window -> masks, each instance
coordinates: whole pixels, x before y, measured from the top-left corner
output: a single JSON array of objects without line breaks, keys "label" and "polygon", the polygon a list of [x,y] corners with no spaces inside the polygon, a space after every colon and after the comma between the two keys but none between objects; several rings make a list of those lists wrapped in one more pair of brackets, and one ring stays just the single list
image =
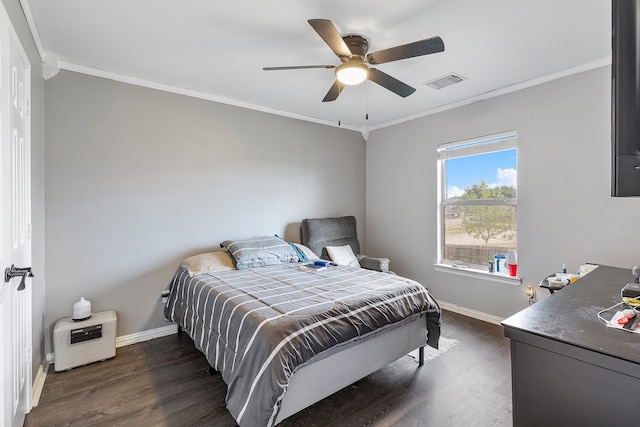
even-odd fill
[{"label": "window", "polygon": [[488,260],[493,260],[496,254],[507,254],[509,250],[517,250],[517,169],[516,165],[517,151],[516,144],[517,136],[514,131],[480,138],[443,144],[438,147],[439,190],[439,264],[452,265],[488,272]]}]

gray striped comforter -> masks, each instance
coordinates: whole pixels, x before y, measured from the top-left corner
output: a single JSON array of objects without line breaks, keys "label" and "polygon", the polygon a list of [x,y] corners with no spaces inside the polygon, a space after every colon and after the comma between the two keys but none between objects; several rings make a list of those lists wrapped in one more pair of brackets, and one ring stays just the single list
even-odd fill
[{"label": "gray striped comforter", "polygon": [[221,373],[227,385],[227,407],[240,426],[272,426],[291,375],[316,355],[337,345],[357,340],[413,315],[424,315],[429,345],[438,348],[440,308],[424,287],[416,282],[399,276],[346,266],[334,266],[320,272],[300,270],[298,263],[286,263],[273,266],[219,272],[191,277],[184,269],[178,269],[171,284],[171,293],[165,308],[165,318],[179,324],[192,338],[197,348],[205,354],[209,364]]}]

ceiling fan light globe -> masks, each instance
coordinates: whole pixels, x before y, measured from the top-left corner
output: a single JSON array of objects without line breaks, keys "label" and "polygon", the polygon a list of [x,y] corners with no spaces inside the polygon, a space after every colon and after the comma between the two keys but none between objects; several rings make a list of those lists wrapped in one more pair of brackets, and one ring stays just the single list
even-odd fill
[{"label": "ceiling fan light globe", "polygon": [[366,65],[359,63],[346,63],[339,66],[335,71],[336,77],[340,82],[346,85],[356,85],[361,83],[367,79],[368,73],[368,68]]}]

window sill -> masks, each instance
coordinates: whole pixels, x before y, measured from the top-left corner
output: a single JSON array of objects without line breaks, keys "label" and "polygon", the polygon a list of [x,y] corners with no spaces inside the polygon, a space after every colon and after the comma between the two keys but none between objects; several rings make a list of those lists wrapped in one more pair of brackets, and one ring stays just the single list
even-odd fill
[{"label": "window sill", "polygon": [[479,270],[464,266],[456,266],[449,264],[434,264],[434,269],[437,271],[470,277],[517,286],[521,285],[522,281],[521,277],[513,277],[500,273],[490,273],[486,271]]}]

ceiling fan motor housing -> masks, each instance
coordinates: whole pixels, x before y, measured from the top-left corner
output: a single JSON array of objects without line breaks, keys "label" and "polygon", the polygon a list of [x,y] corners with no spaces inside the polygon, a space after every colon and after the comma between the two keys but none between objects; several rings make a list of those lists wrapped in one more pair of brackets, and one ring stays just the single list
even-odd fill
[{"label": "ceiling fan motor housing", "polygon": [[358,57],[362,60],[364,60],[369,48],[369,44],[367,39],[360,35],[347,35],[342,37],[345,43],[353,55]]}]

